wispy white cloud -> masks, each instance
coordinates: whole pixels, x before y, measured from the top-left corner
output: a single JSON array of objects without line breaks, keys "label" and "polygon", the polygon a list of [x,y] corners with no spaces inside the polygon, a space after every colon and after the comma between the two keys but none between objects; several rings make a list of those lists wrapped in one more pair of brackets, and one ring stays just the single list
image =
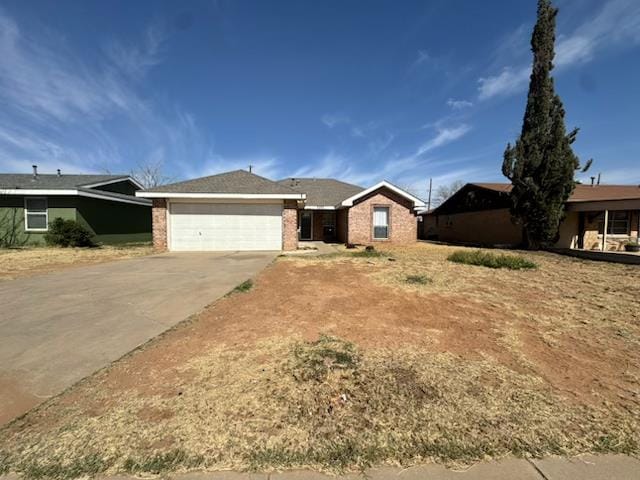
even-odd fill
[{"label": "wispy white cloud", "polygon": [[[77,59],[58,38],[48,38],[44,32],[37,39],[33,34],[22,32],[15,20],[0,9],[0,56],[3,60],[0,64],[0,98],[15,111],[43,123],[53,120],[67,122],[73,121],[84,122],[89,119],[101,119],[118,111],[132,111],[136,109],[144,109],[144,105],[133,91],[131,86],[121,78],[122,73],[140,75],[157,62],[156,56],[161,41],[161,35],[156,27],[150,27],[146,33],[143,45],[130,48],[118,47],[118,63],[102,62],[100,68],[92,68]],[[109,58],[116,59],[115,53]]]},{"label": "wispy white cloud", "polygon": [[321,122],[329,128],[333,128],[337,125],[350,123],[350,119],[347,115],[339,113],[334,113],[332,114],[324,114],[321,118]]},{"label": "wispy white cloud", "polygon": [[469,108],[473,106],[473,102],[466,100],[458,100],[451,98],[450,97],[447,101],[447,105],[453,109],[456,110],[461,110],[467,108]]},{"label": "wispy white cloud", "polygon": [[393,133],[387,132],[383,136],[374,138],[368,143],[368,147],[369,151],[373,156],[378,155],[384,151],[392,144],[396,137]]},{"label": "wispy white cloud", "polygon": [[[418,184],[418,179],[423,176],[422,172],[432,163],[430,158],[426,158],[428,153],[446,145],[462,137],[471,130],[470,126],[464,124],[453,127],[436,127],[436,134],[417,147],[414,151],[405,155],[393,154],[381,161],[376,161],[376,168],[371,168],[370,164],[360,158],[356,158],[331,151],[325,155],[305,166],[285,175],[296,177],[332,177],[339,178],[352,183],[367,186],[382,180],[395,181],[403,186]],[[446,168],[449,164],[445,161],[442,165]]]},{"label": "wispy white cloud", "polygon": [[420,50],[417,52],[417,56],[416,58],[411,65],[411,69],[413,69],[432,61],[432,58],[430,54],[425,50]]},{"label": "wispy white cloud", "polygon": [[[640,3],[636,0],[611,0],[603,4],[602,8],[593,16],[585,21],[569,35],[560,35],[556,43],[556,51],[555,64],[559,69],[566,68],[592,60],[597,52],[608,48],[621,47],[631,47],[640,44]],[[525,88],[530,74],[530,65],[523,65],[516,67],[504,67],[500,74],[479,78],[478,95],[479,100],[485,100],[493,97],[510,95]]]},{"label": "wispy white cloud", "polygon": [[65,43],[65,39],[43,29],[25,31],[4,9],[0,8],[0,101],[3,107],[0,111],[0,169],[6,171],[28,171],[32,163],[38,163],[42,171],[54,171],[58,168],[71,172],[121,171],[148,159],[178,166],[211,157],[212,141],[197,125],[192,115],[177,106],[171,106],[156,100],[141,82],[162,59],[162,47],[166,40],[165,32],[159,23],[152,23],[142,32],[138,42],[127,45],[112,40],[102,52],[97,52],[91,64],[84,63],[78,54]]},{"label": "wispy white cloud", "polygon": [[108,57],[114,65],[118,67],[120,71],[137,79],[142,77],[153,67],[159,64],[162,60],[161,53],[163,45],[167,39],[166,31],[160,22],[150,24],[144,31],[142,40],[139,44],[125,45],[117,40],[113,40],[106,45],[105,50]]},{"label": "wispy white cloud", "polygon": [[432,150],[457,140],[468,133],[471,129],[470,125],[462,124],[458,126],[449,128],[438,128],[436,136],[435,136],[424,143],[418,148],[416,155],[420,156]]},{"label": "wispy white cloud", "polygon": [[530,75],[530,67],[522,67],[515,70],[509,67],[505,67],[500,74],[484,78],[484,77],[479,78],[478,96],[479,100],[485,100],[500,95],[509,95],[520,90],[525,86]]}]

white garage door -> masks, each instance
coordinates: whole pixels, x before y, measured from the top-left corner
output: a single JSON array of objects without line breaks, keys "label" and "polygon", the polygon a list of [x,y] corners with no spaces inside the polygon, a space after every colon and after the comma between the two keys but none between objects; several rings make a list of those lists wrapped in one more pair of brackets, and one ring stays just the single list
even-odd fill
[{"label": "white garage door", "polygon": [[170,238],[171,250],[178,251],[253,250],[282,250],[282,205],[266,204],[224,204],[202,203],[170,203]]}]

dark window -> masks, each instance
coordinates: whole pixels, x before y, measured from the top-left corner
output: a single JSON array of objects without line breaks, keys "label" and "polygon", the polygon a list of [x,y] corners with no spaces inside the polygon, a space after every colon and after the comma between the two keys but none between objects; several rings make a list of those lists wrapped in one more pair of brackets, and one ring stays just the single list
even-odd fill
[{"label": "dark window", "polygon": [[[610,211],[608,214],[608,222],[607,235],[629,235],[630,216],[628,211]],[[599,233],[602,234],[604,230],[604,214],[599,215]]]}]

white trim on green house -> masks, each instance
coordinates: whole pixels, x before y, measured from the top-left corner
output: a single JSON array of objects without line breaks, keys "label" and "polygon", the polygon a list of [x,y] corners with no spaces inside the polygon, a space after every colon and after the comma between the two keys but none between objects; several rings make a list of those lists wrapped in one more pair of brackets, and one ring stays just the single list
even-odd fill
[{"label": "white trim on green house", "polygon": [[131,198],[124,198],[121,196],[111,195],[107,193],[98,193],[101,191],[92,192],[76,189],[0,189],[0,195],[13,195],[36,196],[78,196],[101,199],[104,200],[148,206],[149,205],[149,201],[142,199],[138,199],[130,195]]}]

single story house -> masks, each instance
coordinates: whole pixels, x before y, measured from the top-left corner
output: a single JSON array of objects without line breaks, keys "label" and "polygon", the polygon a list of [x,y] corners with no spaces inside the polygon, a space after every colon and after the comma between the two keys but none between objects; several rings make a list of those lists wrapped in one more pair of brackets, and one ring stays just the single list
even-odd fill
[{"label": "single story house", "polygon": [[66,175],[58,170],[57,174],[39,174],[35,165],[32,174],[0,174],[0,245],[28,245],[43,244],[50,223],[56,218],[70,219],[78,221],[93,233],[97,242],[110,244],[147,241],[151,241],[151,201],[135,196],[135,192],[143,187],[136,180],[127,175]]},{"label": "single story house", "polygon": [[408,243],[417,240],[416,210],[424,207],[424,202],[411,194],[385,181],[366,189],[358,186],[330,179],[292,178],[274,181],[243,170],[229,172],[171,184],[136,192],[137,196],[151,199],[153,203],[153,239],[156,250],[187,251],[243,250],[296,250],[299,240],[319,240],[368,245],[380,242]]},{"label": "single story house", "polygon": [[[509,210],[511,184],[493,183],[468,183],[437,208],[420,214],[419,237],[426,239],[436,239],[447,242],[469,244],[515,246],[522,243],[522,228],[512,222]],[[586,185],[578,184],[566,204],[566,216],[560,227],[559,238],[555,247],[595,250],[621,250],[626,242],[637,238],[640,227],[640,185]]]}]

